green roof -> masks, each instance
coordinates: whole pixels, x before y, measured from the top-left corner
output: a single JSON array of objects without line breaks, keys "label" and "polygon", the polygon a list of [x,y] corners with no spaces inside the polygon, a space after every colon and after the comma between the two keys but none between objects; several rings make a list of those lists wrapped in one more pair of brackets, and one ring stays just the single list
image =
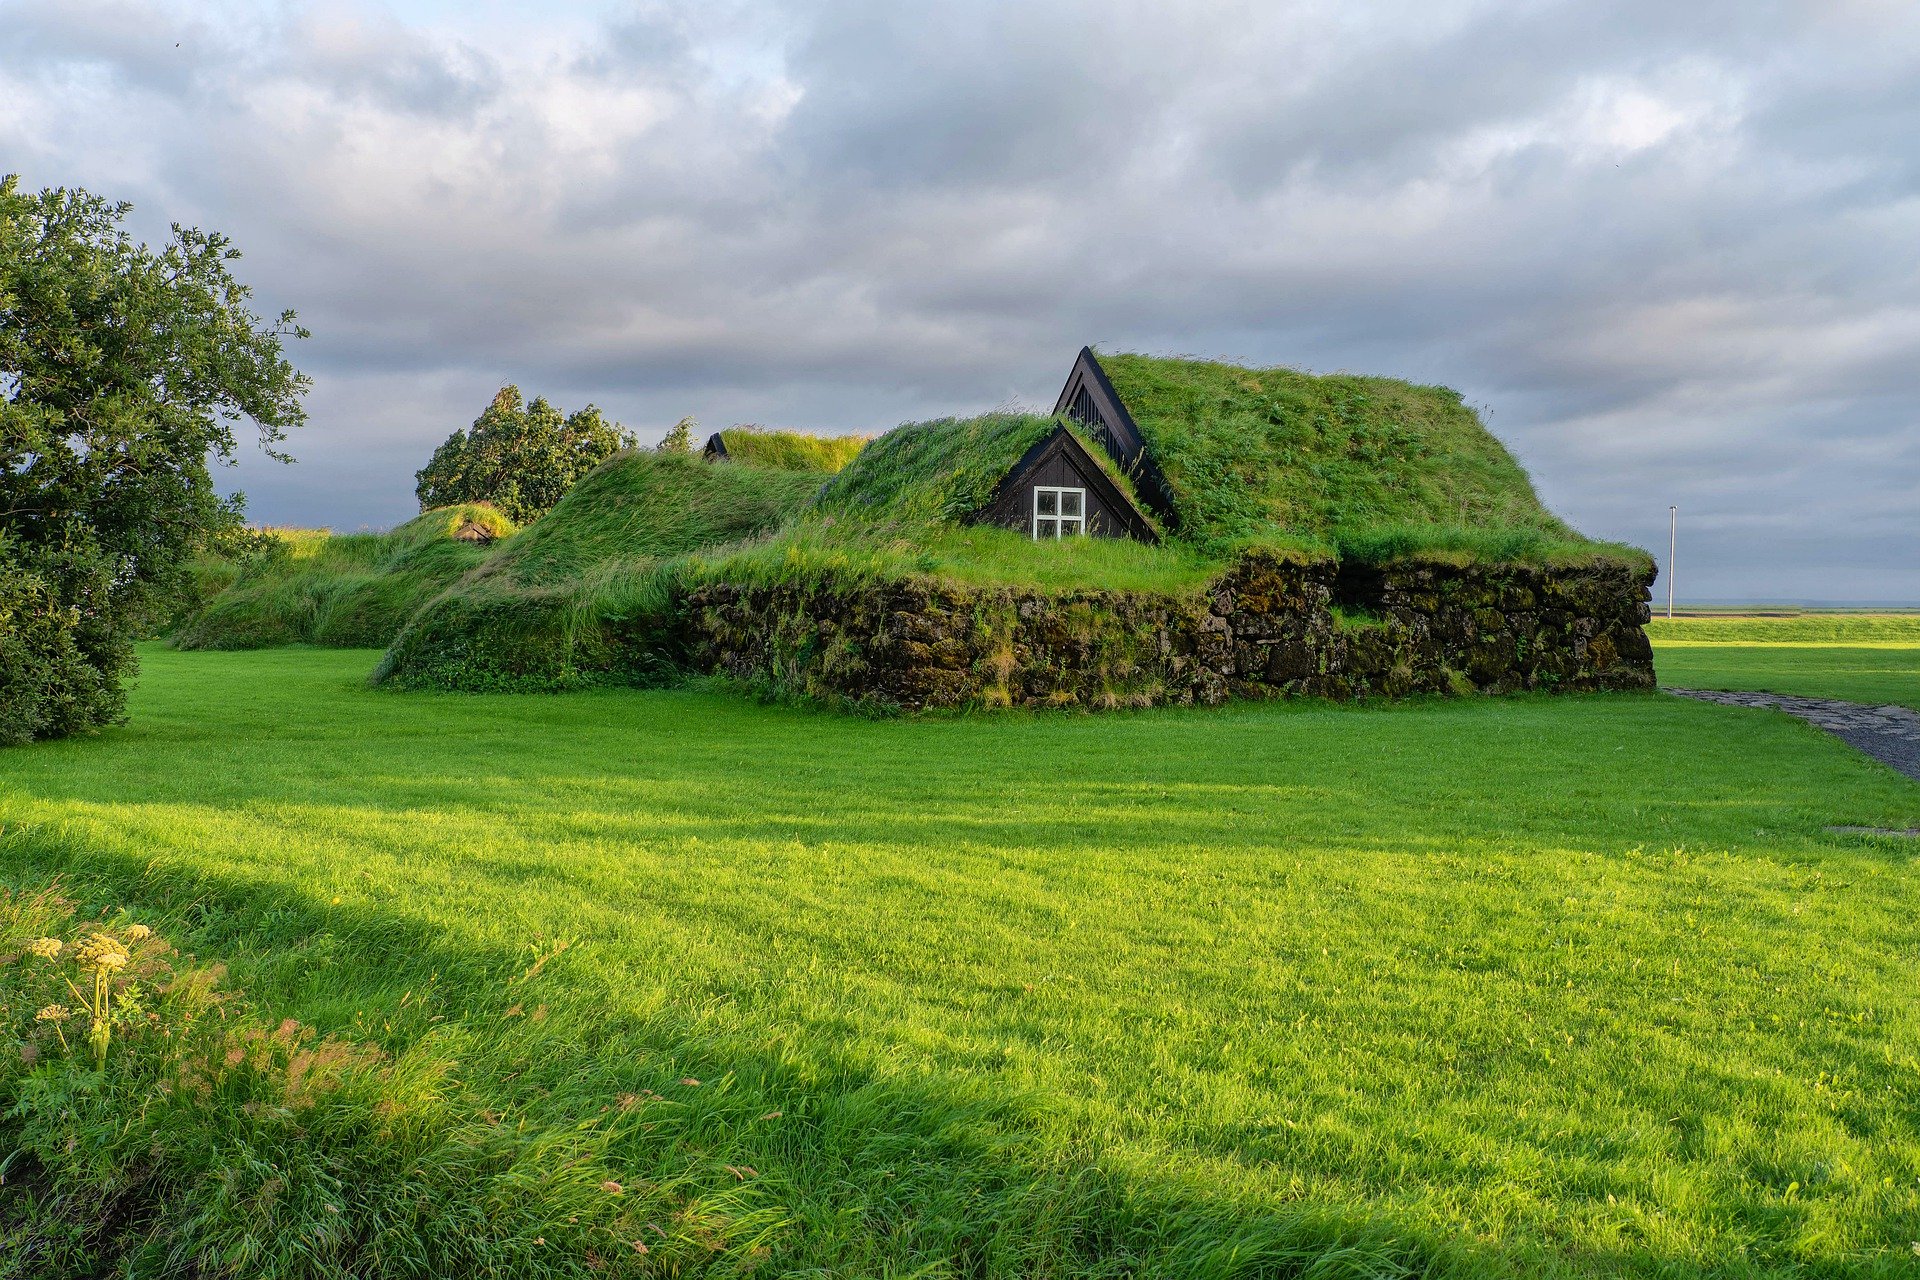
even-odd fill
[{"label": "green roof", "polygon": [[[1164,479],[1176,524],[1165,538],[1217,561],[1253,544],[1374,563],[1423,555],[1490,562],[1645,556],[1640,551],[1586,540],[1544,507],[1523,468],[1452,389],[1349,374],[1314,375],[1287,368],[1252,368],[1212,361],[1111,354],[1096,357]],[[1063,422],[1045,415],[992,413],[978,417],[907,424],[874,440],[807,505],[803,524],[836,523],[890,528],[909,541],[930,525],[958,526],[990,503],[1001,480],[1029,449]],[[1137,488],[1080,424],[1066,424],[1142,511]]]},{"label": "green roof", "polygon": [[546,516],[520,533],[484,566],[486,577],[502,576],[524,583],[547,583],[579,576],[611,562],[665,558],[757,535],[778,527],[807,503],[823,481],[818,473],[765,467],[746,462],[710,463],[696,455],[630,450],[615,454],[576,484]]},{"label": "green roof", "polygon": [[821,436],[789,431],[770,430],[756,425],[746,424],[728,428],[717,433],[725,447],[729,459],[790,470],[830,474],[839,472],[861,451],[869,438],[862,436]]},{"label": "green roof", "polygon": [[1526,472],[1451,388],[1349,374],[1314,375],[1283,367],[1254,368],[1218,362],[1120,353],[1096,357],[1164,475],[1183,539],[1213,546],[1280,537],[1342,545],[1389,529],[1434,528],[1516,531],[1557,541],[1579,537],[1541,504]]},{"label": "green roof", "polygon": [[1139,508],[1133,485],[1098,445],[1091,442],[1077,424],[1040,414],[991,413],[977,417],[906,424],[872,441],[849,466],[822,489],[810,508],[813,513],[892,524],[961,523],[990,503],[1003,479],[1030,449],[1065,424],[1116,485]]},{"label": "green roof", "polygon": [[468,504],[431,509],[388,532],[336,534],[323,530],[269,530],[275,541],[241,570],[235,580],[180,626],[173,639],[179,648],[249,648],[299,642],[349,646],[381,646],[390,642],[409,616],[423,603],[487,560],[492,551],[517,536],[514,522],[489,504]]}]

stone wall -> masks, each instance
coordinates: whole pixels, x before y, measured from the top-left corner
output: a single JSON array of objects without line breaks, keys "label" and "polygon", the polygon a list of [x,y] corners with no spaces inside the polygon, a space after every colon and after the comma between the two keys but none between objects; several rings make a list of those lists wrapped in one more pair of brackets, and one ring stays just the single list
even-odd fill
[{"label": "stone wall", "polygon": [[1115,707],[1222,702],[1230,697],[1498,692],[1532,689],[1633,689],[1653,687],[1651,652],[1643,631],[1651,574],[1620,565],[1555,570],[1525,566],[1466,567],[1424,562],[1343,574],[1330,562],[1303,563],[1255,554],[1191,598],[1090,591],[1053,596],[903,580],[851,588],[714,584],[690,592],[683,605],[684,653],[695,670],[767,683],[806,696],[918,709],[979,705]]}]

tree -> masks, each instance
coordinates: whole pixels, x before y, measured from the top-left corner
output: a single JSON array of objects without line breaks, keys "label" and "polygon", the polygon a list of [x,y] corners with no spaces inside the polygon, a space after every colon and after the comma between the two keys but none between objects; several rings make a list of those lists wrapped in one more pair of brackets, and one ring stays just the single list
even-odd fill
[{"label": "tree", "polygon": [[134,241],[122,226],[130,207],[72,188],[22,194],[17,175],[0,176],[0,743],[55,736],[118,721],[124,714],[123,680],[135,670],[131,641],[165,612],[193,553],[240,522],[240,502],[216,494],[208,463],[233,461],[238,425],[250,421],[269,455],[287,460],[275,447],[304,417],[302,398],[309,382],[284,357],[283,340],[307,336],[290,310],[267,322],[248,309],[249,290],[229,270],[240,254],[223,235],[175,226],[159,250]]},{"label": "tree", "polygon": [[696,420],[691,416],[685,416],[676,422],[665,434],[657,446],[657,452],[689,454],[693,451],[694,433],[697,426]]},{"label": "tree", "polygon": [[564,417],[543,397],[525,405],[519,388],[511,385],[502,388],[468,430],[454,432],[417,474],[416,493],[422,509],[471,502],[489,502],[519,524],[529,523],[552,508],[572,485],[616,451],[635,446],[635,438],[617,424],[609,423],[592,404]]}]

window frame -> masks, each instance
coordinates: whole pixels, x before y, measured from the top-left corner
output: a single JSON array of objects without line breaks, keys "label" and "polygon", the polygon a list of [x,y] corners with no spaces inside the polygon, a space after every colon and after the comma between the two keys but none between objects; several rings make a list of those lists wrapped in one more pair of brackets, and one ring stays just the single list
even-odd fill
[{"label": "window frame", "polygon": [[[1033,485],[1031,536],[1035,540],[1057,540],[1073,536],[1086,536],[1088,525],[1088,489],[1080,486],[1048,485]],[[1066,516],[1061,509],[1066,505],[1064,499],[1069,494],[1078,496],[1078,515]],[[1047,514],[1041,511],[1042,494],[1054,496],[1055,511]],[[1052,524],[1055,531],[1048,535],[1040,532],[1043,519]]]}]

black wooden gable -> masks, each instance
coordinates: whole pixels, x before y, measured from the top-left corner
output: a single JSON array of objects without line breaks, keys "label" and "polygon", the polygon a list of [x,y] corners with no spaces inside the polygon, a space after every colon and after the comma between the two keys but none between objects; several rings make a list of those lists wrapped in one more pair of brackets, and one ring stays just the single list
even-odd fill
[{"label": "black wooden gable", "polygon": [[1134,483],[1142,501],[1170,526],[1176,521],[1166,480],[1149,454],[1144,437],[1105,374],[1091,348],[1082,347],[1054,409],[1056,416],[1067,416],[1083,424]]},{"label": "black wooden gable", "polygon": [[1152,524],[1068,427],[1061,424],[1027,451],[1002,479],[991,502],[971,518],[976,522],[995,524],[1032,533],[1035,514],[1033,497],[1035,486],[1068,486],[1086,491],[1085,532],[1091,536],[1126,537],[1153,544],[1159,540]]},{"label": "black wooden gable", "polygon": [[710,437],[703,450],[703,457],[707,460],[729,460],[730,456],[723,439],[721,433],[715,432]]}]

